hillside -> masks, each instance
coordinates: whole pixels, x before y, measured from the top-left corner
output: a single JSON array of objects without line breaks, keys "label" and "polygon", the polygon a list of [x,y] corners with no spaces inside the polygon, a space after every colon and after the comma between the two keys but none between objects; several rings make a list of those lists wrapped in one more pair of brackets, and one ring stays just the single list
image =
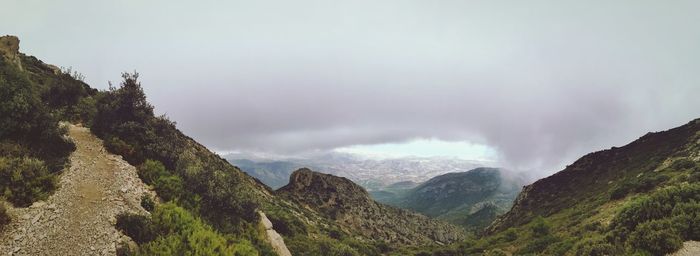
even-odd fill
[{"label": "hillside", "polygon": [[[50,200],[52,209],[70,213],[74,204],[52,206],[55,198],[60,198],[69,186],[63,187],[63,175],[70,176],[70,168],[84,168],[84,161],[69,161],[70,156],[81,151],[69,138],[66,129],[59,126],[59,121],[81,125],[102,141],[105,151],[120,157],[129,165],[135,167],[140,180],[157,193],[158,199],[147,198],[127,189],[150,214],[143,215],[117,209],[116,223],[108,224],[134,241],[130,247],[115,241],[116,251],[147,255],[162,253],[201,253],[209,255],[287,255],[285,245],[293,255],[377,255],[389,253],[407,244],[433,244],[437,241],[456,241],[456,236],[439,237],[441,226],[433,226],[427,218],[414,222],[415,216],[371,204],[374,208],[396,214],[392,221],[406,221],[405,225],[383,226],[389,234],[402,234],[403,229],[423,231],[427,234],[436,233],[430,238],[413,240],[387,244],[395,238],[368,233],[359,226],[343,225],[326,213],[300,204],[294,198],[280,197],[269,187],[242,171],[183,133],[165,116],[155,116],[154,108],[147,100],[137,73],[123,73],[123,82],[104,91],[99,91],[82,82],[83,75],[70,69],[61,69],[19,52],[19,38],[8,36],[0,38],[0,100],[0,188],[9,208],[0,207],[0,235],[13,237],[6,250],[22,249],[30,242],[17,232],[17,228],[36,218],[24,219],[24,212],[44,211],[46,207],[26,208],[38,201]],[[63,214],[47,221],[40,216],[31,232],[51,233],[50,228],[62,228],[53,221],[80,222],[81,214]],[[100,237],[104,243],[81,242],[80,246],[64,247],[66,254],[77,254],[86,248],[111,252],[112,235]],[[84,219],[100,218],[94,224],[104,229],[102,216],[115,213],[105,207],[104,212],[96,211]],[[80,230],[68,229],[74,234],[64,240],[79,239],[92,228],[73,225]],[[119,185],[121,181],[107,182],[96,188],[99,193],[109,193],[110,185]],[[64,235],[59,232],[49,237],[59,239]],[[21,233],[29,230],[20,228]]]},{"label": "hillside", "polygon": [[[483,223],[489,224],[492,219],[475,220],[476,217],[483,218],[493,218],[495,214],[501,214],[508,210],[524,183],[524,178],[497,168],[478,168],[465,172],[444,174],[433,178],[415,187],[398,194],[393,198],[382,198],[382,202],[399,207],[412,210],[429,216],[445,220],[475,230],[479,230],[484,227]],[[487,211],[493,212],[490,214],[483,214]]]},{"label": "hillside", "polygon": [[[501,216],[488,227],[485,236],[457,247],[432,250],[446,255],[481,254],[592,255],[662,255],[679,250],[687,241],[700,239],[700,179],[700,118],[682,126],[661,132],[649,133],[625,146],[588,154],[554,175],[537,181],[523,189],[508,212]],[[684,253],[698,253],[691,242],[685,244],[692,247],[683,249]]]},{"label": "hillside", "polygon": [[377,203],[371,199],[366,190],[348,179],[315,172],[308,169],[299,169],[292,174],[289,184],[279,189],[276,193],[286,198],[318,211],[332,219],[342,227],[351,230],[359,230],[364,236],[379,238],[390,243],[413,245],[432,243],[446,244],[463,239],[464,235],[463,231],[456,227],[430,219],[424,216]]},{"label": "hillside", "polygon": [[114,254],[121,242],[129,240],[117,231],[113,225],[118,215],[126,212],[142,215],[149,214],[140,204],[142,195],[154,196],[138,177],[136,169],[117,156],[107,153],[102,146],[102,142],[90,134],[86,128],[69,126],[70,139],[75,142],[77,149],[70,156],[71,167],[65,170],[59,181],[59,189],[45,201],[37,202],[26,208],[11,208],[9,213],[15,220],[0,237],[0,251],[21,255],[80,255],[99,254],[103,255]]}]

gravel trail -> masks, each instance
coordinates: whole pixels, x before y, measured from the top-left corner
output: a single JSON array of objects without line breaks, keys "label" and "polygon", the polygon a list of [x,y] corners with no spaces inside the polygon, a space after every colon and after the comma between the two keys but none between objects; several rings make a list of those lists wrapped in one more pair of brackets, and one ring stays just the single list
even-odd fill
[{"label": "gravel trail", "polygon": [[70,155],[71,167],[63,171],[59,179],[59,188],[45,201],[37,202],[26,208],[17,208],[9,207],[8,211],[13,218],[12,222],[0,236],[0,255],[116,255],[116,245],[127,238],[114,228],[115,216],[124,212],[148,214],[140,205],[140,198],[145,192],[154,195],[138,177],[136,170],[119,156],[108,153],[104,148],[101,140],[90,133],[89,129],[69,124],[69,137],[76,143],[77,150]]}]

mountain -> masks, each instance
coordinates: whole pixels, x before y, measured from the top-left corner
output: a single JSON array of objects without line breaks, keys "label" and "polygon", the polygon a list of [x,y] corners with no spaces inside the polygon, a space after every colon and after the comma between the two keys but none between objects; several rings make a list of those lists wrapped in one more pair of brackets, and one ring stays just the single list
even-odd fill
[{"label": "mountain", "polygon": [[689,242],[700,239],[700,160],[700,118],[681,126],[666,131],[649,133],[626,145],[596,152],[585,155],[563,170],[524,187],[508,212],[500,216],[487,227],[483,236],[465,243],[446,248],[411,251],[411,253],[438,253],[442,255],[613,255],[666,255],[687,246],[684,250],[687,255],[697,255],[700,251]]},{"label": "mountain", "polygon": [[[595,200],[606,195],[613,189],[631,181],[646,182],[657,177],[668,179],[678,174],[670,171],[665,172],[665,168],[675,160],[685,156],[697,161],[698,131],[700,131],[700,120],[694,120],[683,126],[662,132],[649,133],[629,144],[622,147],[591,153],[579,159],[559,172],[525,187],[518,197],[511,210],[489,228],[493,231],[502,230],[507,227],[526,223],[535,216],[549,216],[590,200]],[[659,184],[654,184],[648,188],[653,189]],[[651,181],[661,184],[666,181]]]},{"label": "mountain", "polygon": [[[439,243],[456,241],[464,237],[463,231],[450,225],[416,214],[378,204],[370,199],[366,191],[353,183],[329,182],[358,194],[351,195],[334,194],[332,198],[343,198],[350,203],[337,210],[338,215],[331,215],[327,208],[315,207],[296,181],[289,193],[279,193],[233,165],[183,133],[167,117],[155,115],[153,106],[148,102],[137,73],[124,73],[120,84],[103,91],[95,90],[82,81],[82,74],[68,69],[61,69],[19,52],[19,38],[6,36],[0,39],[0,184],[4,202],[0,202],[0,238],[4,252],[51,251],[51,244],[45,241],[73,241],[86,234],[59,237],[55,230],[84,232],[86,224],[79,214],[68,214],[89,203],[90,217],[101,228],[119,229],[118,235],[101,237],[99,245],[81,240],[80,246],[64,246],[65,254],[94,254],[98,250],[106,253],[150,255],[158,254],[249,255],[377,255],[394,253],[407,245],[433,246]],[[42,242],[37,249],[21,238],[27,229],[34,234],[51,234],[47,237],[31,238]],[[114,187],[124,183],[144,183],[148,193],[126,187]],[[127,202],[138,211],[116,212]],[[76,180],[75,174],[98,175]],[[96,207],[94,200],[111,207]],[[373,230],[368,224],[383,228]],[[125,180],[134,177],[142,181]],[[76,152],[76,144],[82,148]],[[86,168],[97,172],[85,172]]]},{"label": "mountain", "polygon": [[[413,188],[400,192],[396,192],[394,197],[383,196],[379,201],[402,208],[409,209],[433,217],[449,221],[455,224],[477,230],[484,227],[483,223],[488,224],[489,220],[480,220],[482,224],[477,226],[469,225],[474,223],[474,218],[479,216],[492,218],[494,214],[503,213],[509,208],[525,182],[524,178],[515,174],[496,168],[487,168],[483,167],[464,172],[443,174],[435,177]],[[401,184],[394,184],[393,188],[400,187]],[[493,214],[484,214],[487,210]]]},{"label": "mountain", "polygon": [[433,242],[443,244],[454,242],[465,238],[464,233],[461,229],[448,224],[433,220],[425,216],[378,203],[373,200],[365,189],[346,178],[315,172],[304,168],[296,171],[291,175],[289,184],[276,191],[278,195],[320,212],[325,216],[333,220],[341,226],[350,230],[359,230],[364,236],[379,238],[391,243],[407,244],[411,245],[424,244]]},{"label": "mountain", "polygon": [[257,162],[246,159],[229,159],[228,161],[256,179],[269,186],[273,189],[277,189],[287,184],[290,176],[293,171],[304,166],[303,164],[287,161],[261,161]]},{"label": "mountain", "polygon": [[385,159],[369,159],[348,153],[332,152],[331,153],[313,154],[291,158],[275,158],[241,154],[230,154],[225,156],[232,164],[236,165],[249,174],[257,178],[264,183],[272,187],[286,184],[290,173],[299,168],[306,167],[311,168],[319,172],[347,178],[360,185],[371,192],[378,190],[392,190],[385,187],[395,183],[407,181],[417,183],[423,182],[435,176],[451,172],[465,172],[488,163],[450,158],[428,157],[409,157]]}]

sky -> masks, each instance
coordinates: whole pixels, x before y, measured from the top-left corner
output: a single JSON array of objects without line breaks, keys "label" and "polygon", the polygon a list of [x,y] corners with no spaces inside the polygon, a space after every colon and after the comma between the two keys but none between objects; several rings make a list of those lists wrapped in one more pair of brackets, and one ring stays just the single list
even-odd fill
[{"label": "sky", "polygon": [[107,88],[107,81],[119,82],[121,72],[138,70],[145,91],[158,112],[168,115],[186,133],[216,151],[256,152],[290,156],[313,151],[352,152],[369,156],[390,155],[452,156],[467,159],[485,159],[512,169],[551,174],[586,153],[625,144],[650,131],[666,130],[700,117],[700,18],[698,1],[361,1],[129,1],[76,1],[1,0],[4,11],[0,18],[0,33],[18,35],[21,40],[20,50],[57,66],[71,67],[82,73],[93,87]]}]

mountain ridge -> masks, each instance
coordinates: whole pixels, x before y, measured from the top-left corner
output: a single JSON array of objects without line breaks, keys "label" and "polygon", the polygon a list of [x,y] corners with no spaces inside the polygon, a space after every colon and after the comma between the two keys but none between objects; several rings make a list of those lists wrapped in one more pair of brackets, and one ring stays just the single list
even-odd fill
[{"label": "mountain ridge", "polygon": [[310,208],[316,209],[343,226],[358,230],[370,237],[381,237],[389,242],[413,245],[429,242],[435,242],[439,244],[451,243],[464,238],[464,233],[458,228],[445,223],[441,223],[418,214],[381,204],[374,201],[365,189],[346,178],[315,172],[307,168],[302,168],[292,173],[289,184],[277,190],[276,193]]}]

